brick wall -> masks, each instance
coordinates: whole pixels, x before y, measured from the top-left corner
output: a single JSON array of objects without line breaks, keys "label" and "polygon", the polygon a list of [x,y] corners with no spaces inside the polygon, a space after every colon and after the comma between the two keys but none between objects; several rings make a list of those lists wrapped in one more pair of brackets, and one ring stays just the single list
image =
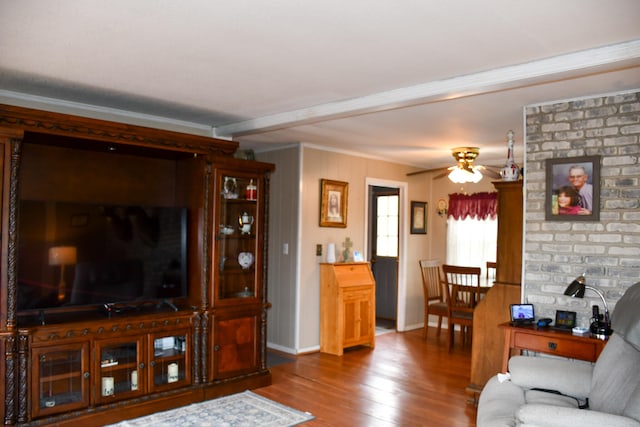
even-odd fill
[{"label": "brick wall", "polygon": [[[578,325],[588,326],[592,304],[598,304],[602,310],[601,298],[588,289],[583,300],[563,296],[564,289],[577,276],[586,271],[586,283],[602,290],[611,312],[620,297],[628,287],[640,280],[640,91],[582,99],[526,107],[525,227],[524,274],[523,291],[525,301],[535,304],[537,316],[555,318],[555,310],[569,310],[578,312]],[[545,159],[566,157],[601,155],[600,190],[600,221],[545,221]]]}]

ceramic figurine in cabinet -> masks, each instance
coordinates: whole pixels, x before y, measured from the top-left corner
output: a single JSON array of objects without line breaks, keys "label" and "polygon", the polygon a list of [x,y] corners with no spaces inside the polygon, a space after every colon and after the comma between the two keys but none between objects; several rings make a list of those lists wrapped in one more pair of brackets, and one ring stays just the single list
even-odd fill
[{"label": "ceramic figurine in cabinet", "polygon": [[242,212],[244,213],[239,217],[239,223],[241,227],[241,233],[244,234],[251,234],[251,228],[254,222],[254,217],[250,215],[246,212]]}]

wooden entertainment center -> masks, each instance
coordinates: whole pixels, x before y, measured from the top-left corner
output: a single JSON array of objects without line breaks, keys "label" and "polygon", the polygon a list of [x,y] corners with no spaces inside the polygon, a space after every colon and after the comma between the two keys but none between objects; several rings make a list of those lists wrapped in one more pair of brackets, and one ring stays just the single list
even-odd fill
[{"label": "wooden entertainment center", "polygon": [[[237,142],[5,105],[0,105],[1,246],[0,275],[0,353],[5,357],[0,366],[0,415],[5,425],[102,425],[270,384],[272,376],[266,366],[267,271],[267,224],[269,177],[275,166],[271,164],[234,158]],[[163,244],[152,222],[139,222],[146,214],[109,212],[108,222],[129,241],[134,230],[164,266],[161,274],[145,264],[139,288],[159,291],[150,301],[122,294],[122,301],[74,303],[83,249],[73,246],[73,258],[67,265],[52,258],[52,246],[61,247],[75,234],[92,227],[93,214],[82,211],[65,216],[55,209],[56,202],[102,206],[146,206],[178,208],[186,212],[182,251],[184,263],[162,259]],[[36,214],[47,220],[43,231],[20,227]],[[32,212],[19,207],[29,200],[41,201],[44,212]],[[37,275],[29,268],[32,261],[44,264]],[[181,269],[185,275],[175,276],[170,268]],[[126,282],[121,289],[130,290],[132,285]],[[162,283],[148,277],[162,277]]]}]

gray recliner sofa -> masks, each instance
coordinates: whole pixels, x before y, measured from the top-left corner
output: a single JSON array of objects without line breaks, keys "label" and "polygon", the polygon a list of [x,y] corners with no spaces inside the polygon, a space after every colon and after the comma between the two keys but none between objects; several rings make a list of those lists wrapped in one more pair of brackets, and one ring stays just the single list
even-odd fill
[{"label": "gray recliner sofa", "polygon": [[640,427],[640,282],[628,289],[617,303],[611,319],[614,332],[595,364],[581,361],[542,357],[514,356],[509,361],[509,374],[496,376],[490,379],[483,389],[479,398],[476,427],[526,426],[547,427],[587,427],[591,426],[606,427],[631,426]]}]

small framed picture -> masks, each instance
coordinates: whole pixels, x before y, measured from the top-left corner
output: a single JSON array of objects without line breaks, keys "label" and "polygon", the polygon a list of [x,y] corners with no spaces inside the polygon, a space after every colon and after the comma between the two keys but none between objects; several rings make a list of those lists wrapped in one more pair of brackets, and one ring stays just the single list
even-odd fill
[{"label": "small framed picture", "polygon": [[334,227],[347,228],[348,184],[349,183],[325,179],[321,179],[321,192],[320,215],[319,225],[322,227]]},{"label": "small framed picture", "polygon": [[546,168],[545,219],[549,221],[599,221],[600,191],[600,156],[587,156],[583,157],[546,159]]},{"label": "small framed picture", "polygon": [[410,234],[427,234],[427,202],[417,201],[411,201],[411,225]]}]

